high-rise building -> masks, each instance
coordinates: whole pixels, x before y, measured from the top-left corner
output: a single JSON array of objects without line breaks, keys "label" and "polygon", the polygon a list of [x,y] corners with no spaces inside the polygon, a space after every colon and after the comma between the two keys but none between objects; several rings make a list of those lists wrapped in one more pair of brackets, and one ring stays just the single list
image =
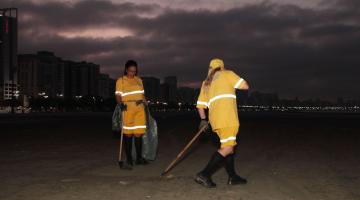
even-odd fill
[{"label": "high-rise building", "polygon": [[165,83],[161,83],[163,84],[160,84],[160,100],[163,102],[169,102],[169,85]]},{"label": "high-rise building", "polygon": [[111,78],[110,77],[109,86],[109,90],[110,98],[115,98],[115,92],[116,84],[116,80]]},{"label": "high-rise building", "polygon": [[39,87],[38,80],[39,72],[38,74],[39,68],[39,60],[37,56],[38,55],[30,54],[24,54],[18,56],[18,79],[19,87],[21,95],[35,97],[37,97],[40,92]]},{"label": "high-rise building", "polygon": [[[99,85],[100,74],[98,65],[92,63],[82,62],[65,61],[54,55],[54,53],[46,51],[41,51],[36,54],[27,54],[19,55],[18,61],[19,63],[19,81],[22,95],[35,97],[42,96],[46,98],[50,97],[55,98],[72,98],[82,96],[98,96],[100,90]],[[106,90],[108,94],[109,86],[107,85],[105,89],[100,89],[102,91]]]},{"label": "high-rise building", "polygon": [[60,58],[55,56],[54,53],[46,51],[40,51],[36,54],[27,54],[19,55],[18,59],[19,67],[18,69],[20,90],[22,95],[35,97],[39,96],[50,97],[64,97],[65,93],[65,80],[66,76],[65,71],[65,64]]},{"label": "high-rise building", "polygon": [[168,96],[167,94],[168,98],[167,101],[170,102],[176,102],[177,86],[177,77],[175,76],[168,76],[164,78],[164,82],[167,86],[168,84]]},{"label": "high-rise building", "polygon": [[178,102],[182,103],[195,104],[198,96],[197,91],[196,89],[187,87],[179,87],[177,91],[177,98]]},{"label": "high-rise building", "polygon": [[82,61],[84,62],[74,62],[70,68],[70,75],[71,95],[72,97],[81,96],[98,96],[99,94],[99,80],[100,74],[99,65],[98,65],[91,63],[86,62]]},{"label": "high-rise building", "polygon": [[0,100],[7,100],[19,97],[18,96],[17,71],[17,13],[17,8],[6,8],[4,9],[0,9],[0,70]]},{"label": "high-rise building", "polygon": [[100,74],[99,79],[99,96],[105,99],[109,98],[114,97],[114,94],[115,90],[113,86],[112,85],[114,84],[114,80],[110,78],[108,74]]},{"label": "high-rise building", "polygon": [[43,51],[41,51],[37,53],[38,60],[39,59],[38,82],[40,93],[41,93],[46,96],[53,97],[63,96],[65,91],[64,90],[64,75],[65,77],[64,70],[64,66],[63,66],[61,58],[55,56],[53,52]]},{"label": "high-rise building", "polygon": [[154,102],[160,100],[160,79],[153,77],[142,77],[143,84],[145,92],[146,99]]}]

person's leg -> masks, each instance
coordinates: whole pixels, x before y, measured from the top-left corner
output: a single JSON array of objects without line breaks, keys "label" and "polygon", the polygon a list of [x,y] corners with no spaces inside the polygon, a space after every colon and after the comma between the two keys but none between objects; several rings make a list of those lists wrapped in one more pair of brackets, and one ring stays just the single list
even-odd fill
[{"label": "person's leg", "polygon": [[138,109],[135,116],[134,120],[135,122],[134,123],[137,128],[135,130],[134,128],[135,140],[135,144],[137,157],[136,160],[136,164],[143,165],[149,164],[148,163],[142,156],[142,136],[145,134],[146,130],[146,125],[145,114],[143,106],[140,105],[136,108]]},{"label": "person's leg", "polygon": [[[212,187],[216,187],[216,184],[212,181],[211,177],[222,165],[226,156],[231,152],[232,152],[232,146],[225,146],[227,147],[222,147],[213,154],[208,163],[203,170],[196,175],[195,181],[203,186],[211,188]],[[227,129],[217,129],[219,130],[215,130],[221,140],[222,136],[226,130]]]},{"label": "person's leg", "polygon": [[234,150],[236,143],[236,136],[238,132],[238,127],[229,127],[224,133],[221,137],[221,148],[219,151],[225,158],[225,168],[227,173],[229,177],[228,180],[228,184],[232,185],[241,184],[246,184],[247,180],[237,175],[236,171],[235,170],[235,160],[234,162],[235,156],[235,150]]},{"label": "person's leg", "polygon": [[225,157],[233,153],[234,151],[234,146],[222,146],[218,151],[221,155]]},{"label": "person's leg", "polygon": [[224,160],[224,158],[217,150],[212,156],[209,161],[208,163],[203,170],[196,175],[195,181],[200,184],[204,186],[209,188],[216,187],[216,184],[212,181],[211,177],[216,171],[220,167]]},{"label": "person's leg", "polygon": [[145,165],[149,163],[142,157],[142,138],[143,134],[138,134],[136,135],[135,136],[135,142],[136,152],[137,156],[135,164],[136,163],[138,165]]},{"label": "person's leg", "polygon": [[132,144],[133,136],[129,134],[125,134],[123,139],[124,139],[126,158],[126,161],[123,166],[124,169],[132,169],[133,164],[132,153]]},{"label": "person's leg", "polygon": [[238,175],[237,174],[235,170],[235,163],[234,158],[235,160],[235,153],[234,153],[227,155],[225,159],[225,168],[228,175],[229,176],[227,184],[228,183],[229,185],[246,184],[247,182],[247,180],[243,178]]},{"label": "person's leg", "polygon": [[133,163],[132,153],[133,137],[133,129],[130,127],[133,127],[134,123],[134,116],[133,112],[129,109],[128,110],[124,112],[123,119],[123,130],[124,138],[123,136],[125,149],[126,157],[126,161],[124,164],[123,168],[126,169],[132,169]]}]

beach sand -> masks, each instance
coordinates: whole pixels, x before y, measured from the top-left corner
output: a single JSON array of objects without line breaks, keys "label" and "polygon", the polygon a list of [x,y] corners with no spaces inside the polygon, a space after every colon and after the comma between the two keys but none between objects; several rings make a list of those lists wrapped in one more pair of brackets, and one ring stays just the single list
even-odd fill
[{"label": "beach sand", "polygon": [[0,115],[0,200],[41,200],[102,199],[106,200],[135,199],[200,199],[275,200],[360,200],[360,168],[360,115],[340,114],[276,114],[240,113],[241,124],[236,159],[237,172],[248,179],[248,185],[230,186],[226,184],[227,177],[224,169],[219,170],[212,178],[217,184],[217,188],[211,189],[204,188],[194,182],[194,175],[204,167],[212,153],[216,150],[216,136],[209,134],[203,135],[186,156],[167,176],[160,177],[161,173],[193,136],[196,132],[198,119],[195,114],[171,115],[164,116],[160,114],[156,114],[159,130],[159,151],[157,160],[146,166],[135,166],[132,171],[119,170],[117,159],[119,139],[114,138],[111,129],[111,113],[86,113],[80,114],[57,114]]}]

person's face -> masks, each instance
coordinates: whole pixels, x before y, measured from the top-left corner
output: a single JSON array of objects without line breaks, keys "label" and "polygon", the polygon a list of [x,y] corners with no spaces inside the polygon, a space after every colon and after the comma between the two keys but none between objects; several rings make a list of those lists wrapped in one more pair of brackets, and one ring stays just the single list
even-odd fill
[{"label": "person's face", "polygon": [[127,75],[130,77],[134,77],[136,74],[137,70],[135,66],[131,66],[127,68]]}]

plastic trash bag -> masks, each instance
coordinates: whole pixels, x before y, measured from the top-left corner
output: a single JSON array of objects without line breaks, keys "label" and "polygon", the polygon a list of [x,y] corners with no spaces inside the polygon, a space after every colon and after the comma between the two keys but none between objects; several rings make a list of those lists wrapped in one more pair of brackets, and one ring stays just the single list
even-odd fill
[{"label": "plastic trash bag", "polygon": [[[152,160],[152,161],[156,159],[158,144],[158,132],[157,123],[155,119],[151,116],[148,106],[145,105],[146,124],[147,128],[146,127],[146,132],[142,137],[142,157],[146,159],[147,160]],[[119,105],[117,105],[114,110],[112,118],[112,130],[121,134],[122,120],[121,110]],[[136,153],[134,141],[133,139],[133,143],[132,154],[133,158],[136,158]]]},{"label": "plastic trash bag", "polygon": [[121,105],[117,104],[114,110],[112,117],[112,130],[115,132],[119,132],[121,131],[122,123],[122,118],[120,106]]}]

